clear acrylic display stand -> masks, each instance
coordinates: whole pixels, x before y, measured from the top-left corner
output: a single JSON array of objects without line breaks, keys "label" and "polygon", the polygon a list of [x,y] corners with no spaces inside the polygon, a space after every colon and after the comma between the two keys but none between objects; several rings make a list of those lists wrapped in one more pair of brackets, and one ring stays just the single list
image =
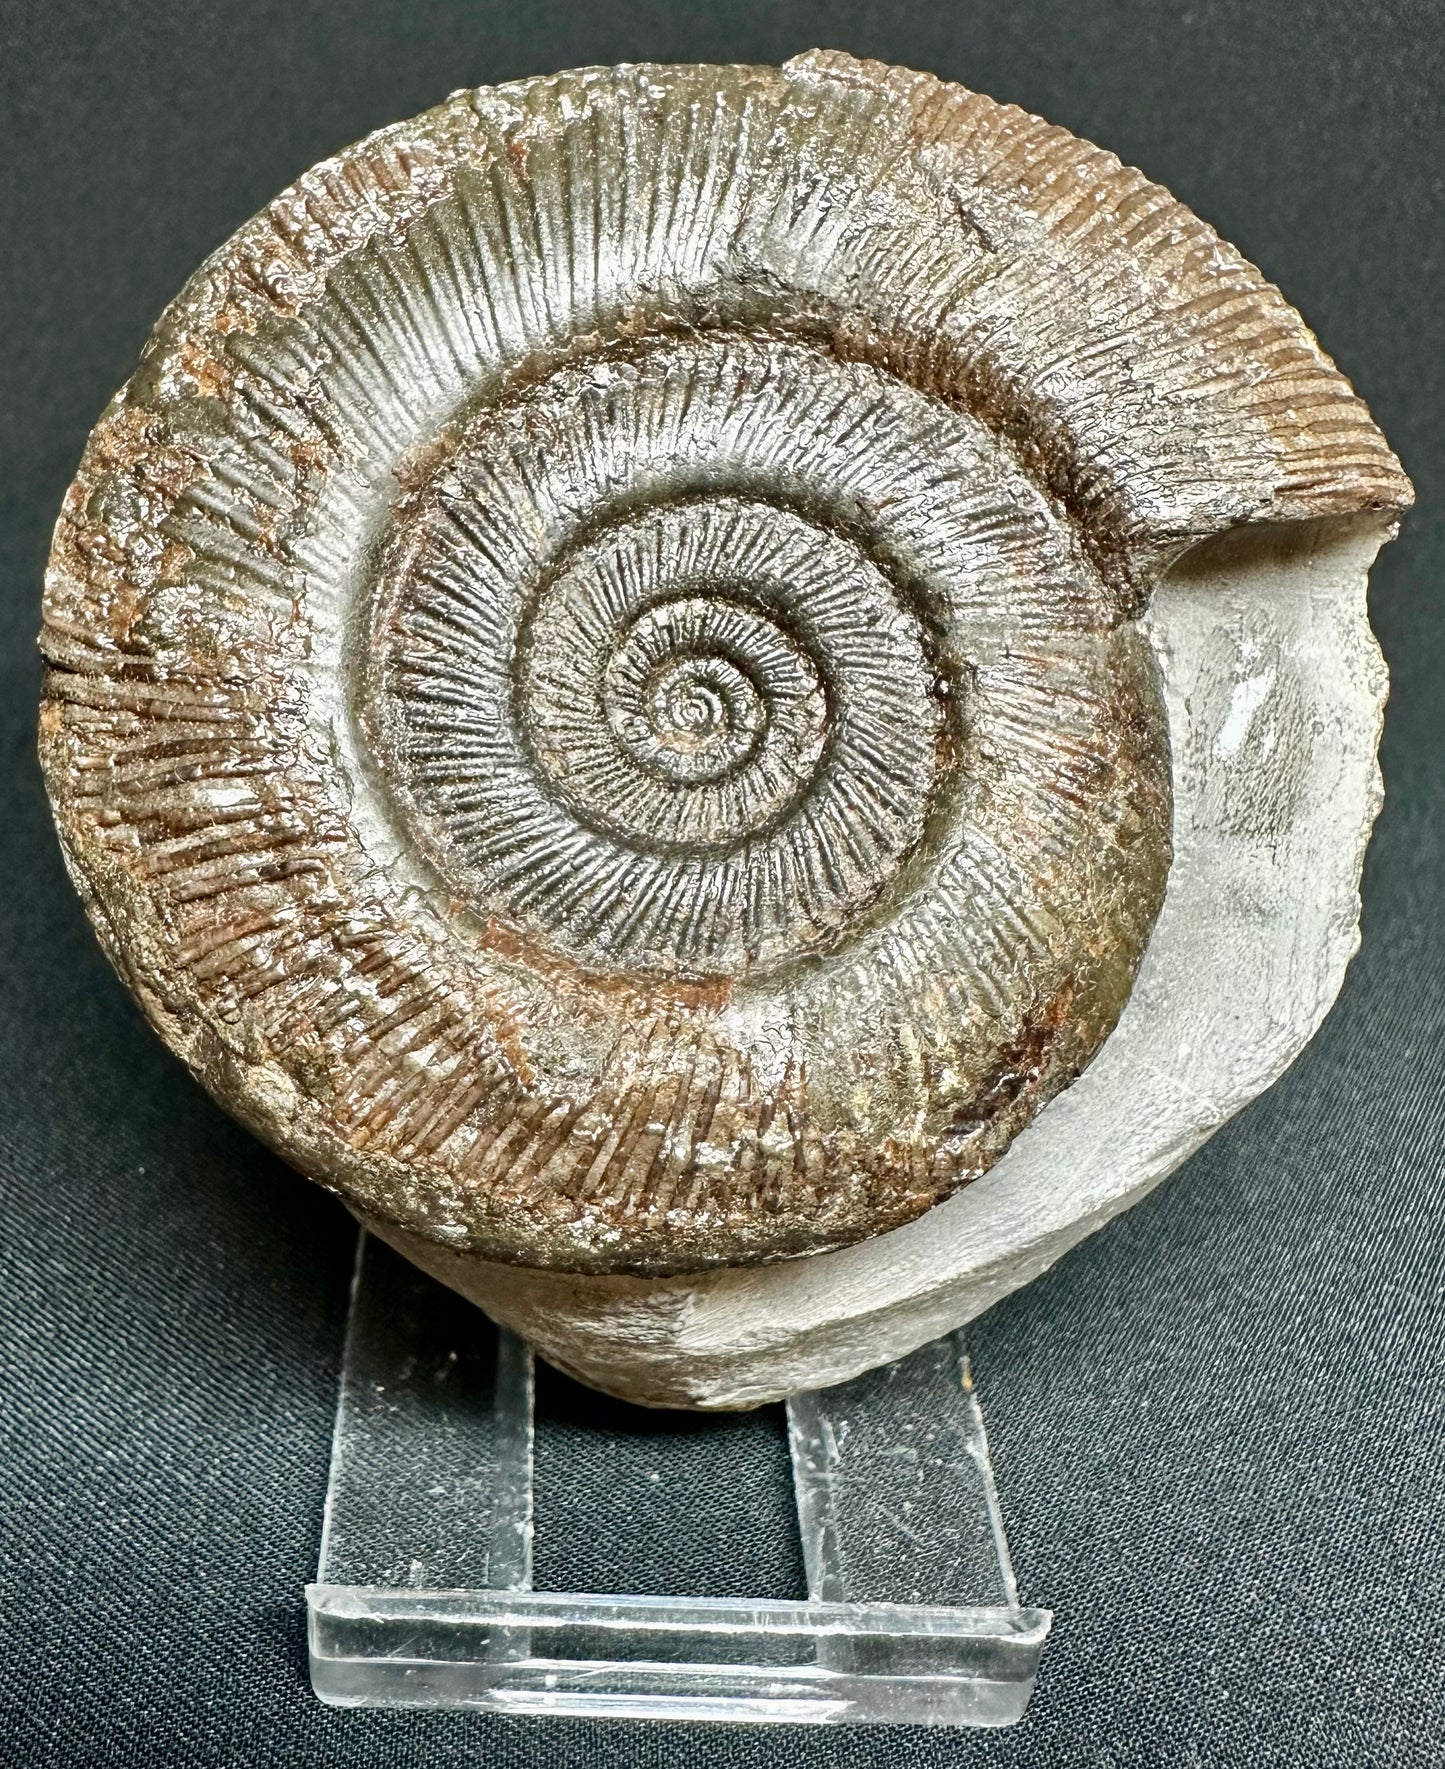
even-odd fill
[{"label": "clear acrylic display stand", "polygon": [[[891,1722],[948,1726],[1004,1726],[1023,1716],[1052,1617],[1018,1604],[980,1414],[958,1336],[945,1337],[893,1365],[788,1402],[789,1434],[808,1601],[548,1592],[533,1590],[533,1356],[512,1334],[488,1330],[479,1314],[439,1308],[438,1286],[363,1236],[352,1298],[318,1577],[308,1590],[311,1679],[321,1700],[347,1706],[469,1707],[528,1713],[816,1723]],[[674,1529],[688,1531],[693,1494],[677,1493]]]}]

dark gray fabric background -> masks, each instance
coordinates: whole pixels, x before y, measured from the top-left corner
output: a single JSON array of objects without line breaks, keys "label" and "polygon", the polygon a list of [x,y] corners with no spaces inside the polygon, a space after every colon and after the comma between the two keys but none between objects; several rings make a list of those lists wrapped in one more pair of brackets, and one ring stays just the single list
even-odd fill
[{"label": "dark gray fabric background", "polygon": [[[0,1759],[18,1765],[694,1765],[1424,1765],[1445,1762],[1442,1321],[1442,785],[1442,363],[1445,359],[1442,9],[1430,0],[1083,0],[1010,4],[613,0],[36,3],[0,5],[0,634],[4,936],[0,952],[0,1356],[6,1371],[0,1431]],[[1009,1735],[772,1731],[324,1711],[307,1685],[301,1588],[315,1564],[352,1238],[344,1213],[228,1123],[164,1051],[106,968],[64,878],[32,756],[38,587],[52,519],[91,422],[130,369],[153,318],[205,253],[315,158],[460,86],[623,58],[779,60],[817,42],[926,68],[1027,106],[1112,148],[1170,186],[1282,284],[1368,399],[1421,489],[1421,504],[1376,571],[1371,601],[1395,682],[1383,757],[1389,797],[1366,870],[1365,944],[1333,1017],[1289,1076],[1145,1203],[976,1326],[972,1341],[1022,1588],[1058,1618],[1030,1716]],[[776,1413],[711,1423],[627,1419],[557,1380],[549,1384],[541,1562],[552,1585],[616,1579],[635,1545],[654,1585],[795,1589]],[[668,1542],[649,1468],[704,1522],[698,1545]]]}]

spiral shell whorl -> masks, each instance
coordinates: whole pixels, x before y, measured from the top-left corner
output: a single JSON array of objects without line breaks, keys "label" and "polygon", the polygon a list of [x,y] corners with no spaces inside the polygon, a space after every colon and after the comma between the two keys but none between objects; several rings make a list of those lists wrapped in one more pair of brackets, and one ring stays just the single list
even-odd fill
[{"label": "spiral shell whorl", "polygon": [[[584,963],[730,973],[837,938],[919,844],[932,798],[946,710],[918,616],[859,540],[838,529],[855,514],[846,481],[876,475],[875,494],[900,506],[884,527],[908,529],[907,505],[937,481],[904,417],[938,427],[874,375],[842,369],[812,350],[735,338],[659,348],[553,377],[534,398],[478,420],[406,528],[378,608],[371,722],[433,862],[475,901],[522,921]],[[874,461],[842,463],[836,438],[872,418]],[[876,409],[883,394],[906,409],[885,424]]]},{"label": "spiral shell whorl", "polygon": [[[1394,466],[1298,323],[1254,324],[1276,297],[1167,198],[1092,149],[958,89],[823,56],[782,69],[598,69],[463,96],[318,168],[219,253],[166,316],[137,376],[97,430],[58,532],[47,601],[46,769],[71,857],[110,948],[166,1035],[224,1099],[299,1164],[378,1217],[490,1256],[582,1270],[671,1271],[813,1251],[901,1223],[987,1167],[1110,1033],[1161,902],[1169,850],[1168,746],[1154,663],[1132,619],[1161,559],[1246,513],[1287,516],[1392,496]],[[1092,187],[1129,212],[1127,239],[1080,196]],[[1240,365],[1226,354],[1230,325],[1266,340]],[[1277,415],[1283,385],[1319,430]]]}]

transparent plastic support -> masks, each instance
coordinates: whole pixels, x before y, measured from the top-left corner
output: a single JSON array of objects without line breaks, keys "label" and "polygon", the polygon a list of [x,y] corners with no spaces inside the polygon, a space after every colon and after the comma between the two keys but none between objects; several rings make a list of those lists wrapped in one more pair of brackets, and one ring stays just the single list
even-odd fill
[{"label": "transparent plastic support", "polygon": [[[532,1589],[533,1377],[531,1352],[510,1333],[477,1332],[476,1317],[369,1237],[362,1236],[352,1296],[318,1577],[307,1589],[311,1675],[317,1696],[332,1705],[441,1708],[698,1720],[1004,1726],[1024,1715],[1050,1624],[1050,1612],[1019,1606],[979,1409],[960,1338],[950,1335],[883,1369],[788,1402],[789,1434],[808,1600],[542,1592]],[[689,1530],[689,1495],[679,1494],[674,1528]]]}]

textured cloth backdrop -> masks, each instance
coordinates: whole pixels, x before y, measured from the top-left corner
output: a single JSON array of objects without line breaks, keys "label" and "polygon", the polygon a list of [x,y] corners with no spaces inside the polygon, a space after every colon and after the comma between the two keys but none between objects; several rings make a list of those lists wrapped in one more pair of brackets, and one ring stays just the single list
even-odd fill
[{"label": "textured cloth backdrop", "polygon": [[[1445,13],[1430,0],[940,3],[425,0],[4,3],[0,27],[4,271],[0,278],[0,609],[4,625],[0,1184],[0,1351],[6,1383],[0,1421],[0,1761],[21,1765],[648,1765],[1404,1765],[1445,1761],[1441,1133],[1445,835],[1441,768],[1445,218],[1439,133]],[[315,1567],[353,1232],[340,1208],[280,1166],[210,1104],[155,1039],[106,967],[64,878],[33,759],[39,581],[51,523],[91,422],[129,371],[155,315],[205,254],[311,161],[458,86],[623,59],[778,61],[817,42],[927,69],[1037,110],[1161,179],[1282,284],[1359,387],[1421,489],[1421,504],[1377,568],[1371,603],[1395,682],[1384,752],[1388,800],[1365,874],[1365,943],[1335,1014],[1294,1070],[1146,1202],[977,1325],[971,1337],[1021,1588],[1057,1616],[1030,1717],[1009,1734],[770,1730],[325,1711],[309,1693],[301,1587]],[[631,1558],[653,1588],[798,1590],[778,1412],[701,1423],[632,1415],[549,1378],[539,1568],[551,1586],[614,1584]],[[672,1542],[659,1518],[660,1488],[696,1534]]]}]

